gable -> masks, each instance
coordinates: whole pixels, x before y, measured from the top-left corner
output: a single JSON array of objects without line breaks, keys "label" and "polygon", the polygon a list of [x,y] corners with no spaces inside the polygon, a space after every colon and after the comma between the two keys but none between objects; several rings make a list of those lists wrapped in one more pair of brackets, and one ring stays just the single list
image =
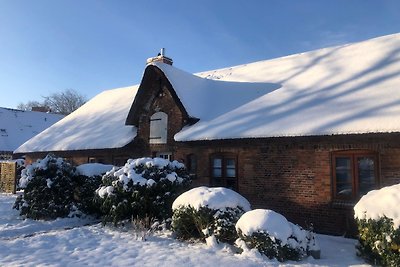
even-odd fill
[{"label": "gable", "polygon": [[152,106],[158,97],[162,96],[167,93],[171,96],[176,105],[182,113],[184,118],[188,119],[188,115],[185,108],[180,100],[177,96],[171,84],[164,74],[160,69],[153,65],[148,65],[145,70],[143,77],[132,105],[127,116],[125,124],[138,126],[140,122],[140,118],[144,116],[148,116],[151,111]]}]

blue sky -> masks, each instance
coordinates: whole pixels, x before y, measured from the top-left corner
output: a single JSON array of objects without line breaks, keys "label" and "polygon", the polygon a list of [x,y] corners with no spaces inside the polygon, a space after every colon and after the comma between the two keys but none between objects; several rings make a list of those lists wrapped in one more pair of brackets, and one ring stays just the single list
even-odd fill
[{"label": "blue sky", "polygon": [[34,100],[41,101],[43,96],[71,88],[90,98],[104,90],[132,85],[139,83],[145,66],[146,59],[156,55],[162,47],[166,47],[166,54],[174,59],[174,66],[189,72],[197,72],[253,62],[340,44],[359,41],[379,36],[400,32],[400,1],[373,0],[307,0],[258,0],[200,0],[196,1],[152,0],[143,1],[123,0],[114,1],[88,0],[81,1],[75,0],[0,0],[0,106],[15,108],[19,103]]}]

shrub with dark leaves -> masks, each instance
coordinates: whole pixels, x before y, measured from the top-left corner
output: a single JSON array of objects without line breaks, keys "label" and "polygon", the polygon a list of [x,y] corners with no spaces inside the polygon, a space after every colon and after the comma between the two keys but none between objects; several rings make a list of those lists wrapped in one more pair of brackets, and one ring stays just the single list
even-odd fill
[{"label": "shrub with dark leaves", "polygon": [[172,203],[179,194],[187,188],[190,183],[190,178],[183,164],[176,161],[171,162],[167,160],[159,158],[141,158],[137,159],[131,159],[121,168],[115,168],[107,173],[103,176],[101,186],[96,190],[95,203],[100,209],[103,215],[103,223],[112,222],[116,225],[123,221],[135,218],[148,218],[161,221],[171,217],[172,213],[171,207]]},{"label": "shrub with dark leaves", "polygon": [[54,219],[58,217],[66,217],[73,208],[74,200],[74,177],[76,176],[75,169],[61,158],[57,158],[51,154],[42,159],[28,166],[22,172],[19,184],[20,188],[24,188],[24,194],[17,198],[14,208],[20,210],[20,214],[29,218],[36,219]]},{"label": "shrub with dark leaves", "polygon": [[173,208],[172,227],[177,237],[184,240],[193,239],[197,239],[204,240],[209,237],[214,236],[217,241],[233,244],[238,236],[236,232],[235,225],[238,220],[244,212],[250,209],[250,204],[245,198],[232,190],[225,188],[210,188],[202,186],[192,189],[179,196],[173,204]]},{"label": "shrub with dark leaves", "polygon": [[293,260],[298,261],[309,255],[319,258],[319,247],[312,232],[303,229],[299,226],[288,222],[284,216],[271,210],[257,209],[245,213],[236,224],[236,228],[240,238],[236,242],[237,246],[244,250],[256,248],[261,253],[271,259],[275,258],[279,261]]},{"label": "shrub with dark leaves", "polygon": [[80,175],[72,165],[61,158],[58,158],[51,154],[42,159],[38,160],[22,170],[19,186],[25,192],[18,197],[14,205],[15,209],[20,210],[20,214],[29,218],[38,220],[39,219],[48,220],[55,219],[59,217],[65,217],[77,215],[81,215],[82,213],[91,214],[98,212],[93,205],[94,192],[98,187],[101,181],[101,176],[88,177],[83,175]]}]

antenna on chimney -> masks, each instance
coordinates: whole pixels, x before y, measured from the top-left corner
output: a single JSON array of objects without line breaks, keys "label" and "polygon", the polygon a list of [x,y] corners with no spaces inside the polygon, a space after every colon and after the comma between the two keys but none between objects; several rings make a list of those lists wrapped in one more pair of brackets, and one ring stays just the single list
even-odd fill
[{"label": "antenna on chimney", "polygon": [[162,62],[171,65],[173,64],[173,60],[172,59],[165,56],[165,48],[161,48],[161,49],[157,56],[147,59],[147,64],[149,64],[155,62]]}]

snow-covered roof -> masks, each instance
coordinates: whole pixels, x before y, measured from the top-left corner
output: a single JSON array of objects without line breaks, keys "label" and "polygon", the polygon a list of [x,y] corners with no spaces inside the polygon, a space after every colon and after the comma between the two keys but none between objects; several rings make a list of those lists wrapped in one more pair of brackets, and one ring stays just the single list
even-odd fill
[{"label": "snow-covered roof", "polygon": [[133,140],[136,135],[136,128],[133,126],[126,126],[125,121],[131,105],[137,91],[138,86],[131,86],[102,92],[89,101],[81,107],[63,119],[29,140],[14,151],[14,153],[21,153],[47,151],[81,150],[90,149],[115,148],[124,146]]},{"label": "snow-covered roof", "polygon": [[[357,43],[329,48],[223,69],[200,73],[199,76],[207,78],[228,81],[265,82],[279,85],[278,89],[263,95],[237,108],[231,110],[219,116],[200,118],[199,122],[184,129],[174,137],[178,141],[264,137],[322,135],[361,133],[400,132],[400,34],[394,34]],[[202,105],[208,108],[208,101],[203,101]],[[224,106],[223,96],[218,102]],[[231,97],[228,90],[224,98]],[[174,88],[179,92],[182,88]]]},{"label": "snow-covered roof", "polygon": [[[364,133],[400,132],[400,33],[352,44],[322,49],[280,58],[200,73],[195,75],[185,72],[167,64],[156,62],[150,63],[162,71],[168,79],[189,116],[200,119],[197,123],[186,127],[174,136],[176,141],[186,141],[243,138],[322,135]],[[15,152],[74,150],[111,148],[121,147],[132,141],[136,134],[136,127],[124,125],[139,85],[129,87],[107,91],[98,95],[76,111],[19,147]]]},{"label": "snow-covered roof", "polygon": [[229,82],[202,78],[186,72],[164,63],[154,62],[151,64],[156,66],[163,71],[173,87],[177,95],[184,106],[189,116],[197,118],[201,120],[210,120],[217,117],[260,97],[279,88],[280,85],[266,82],[251,82],[241,81]]},{"label": "snow-covered roof", "polygon": [[19,146],[34,136],[58,121],[64,118],[64,115],[49,113],[30,111],[25,111],[0,107],[0,151],[7,151],[12,152]]}]

